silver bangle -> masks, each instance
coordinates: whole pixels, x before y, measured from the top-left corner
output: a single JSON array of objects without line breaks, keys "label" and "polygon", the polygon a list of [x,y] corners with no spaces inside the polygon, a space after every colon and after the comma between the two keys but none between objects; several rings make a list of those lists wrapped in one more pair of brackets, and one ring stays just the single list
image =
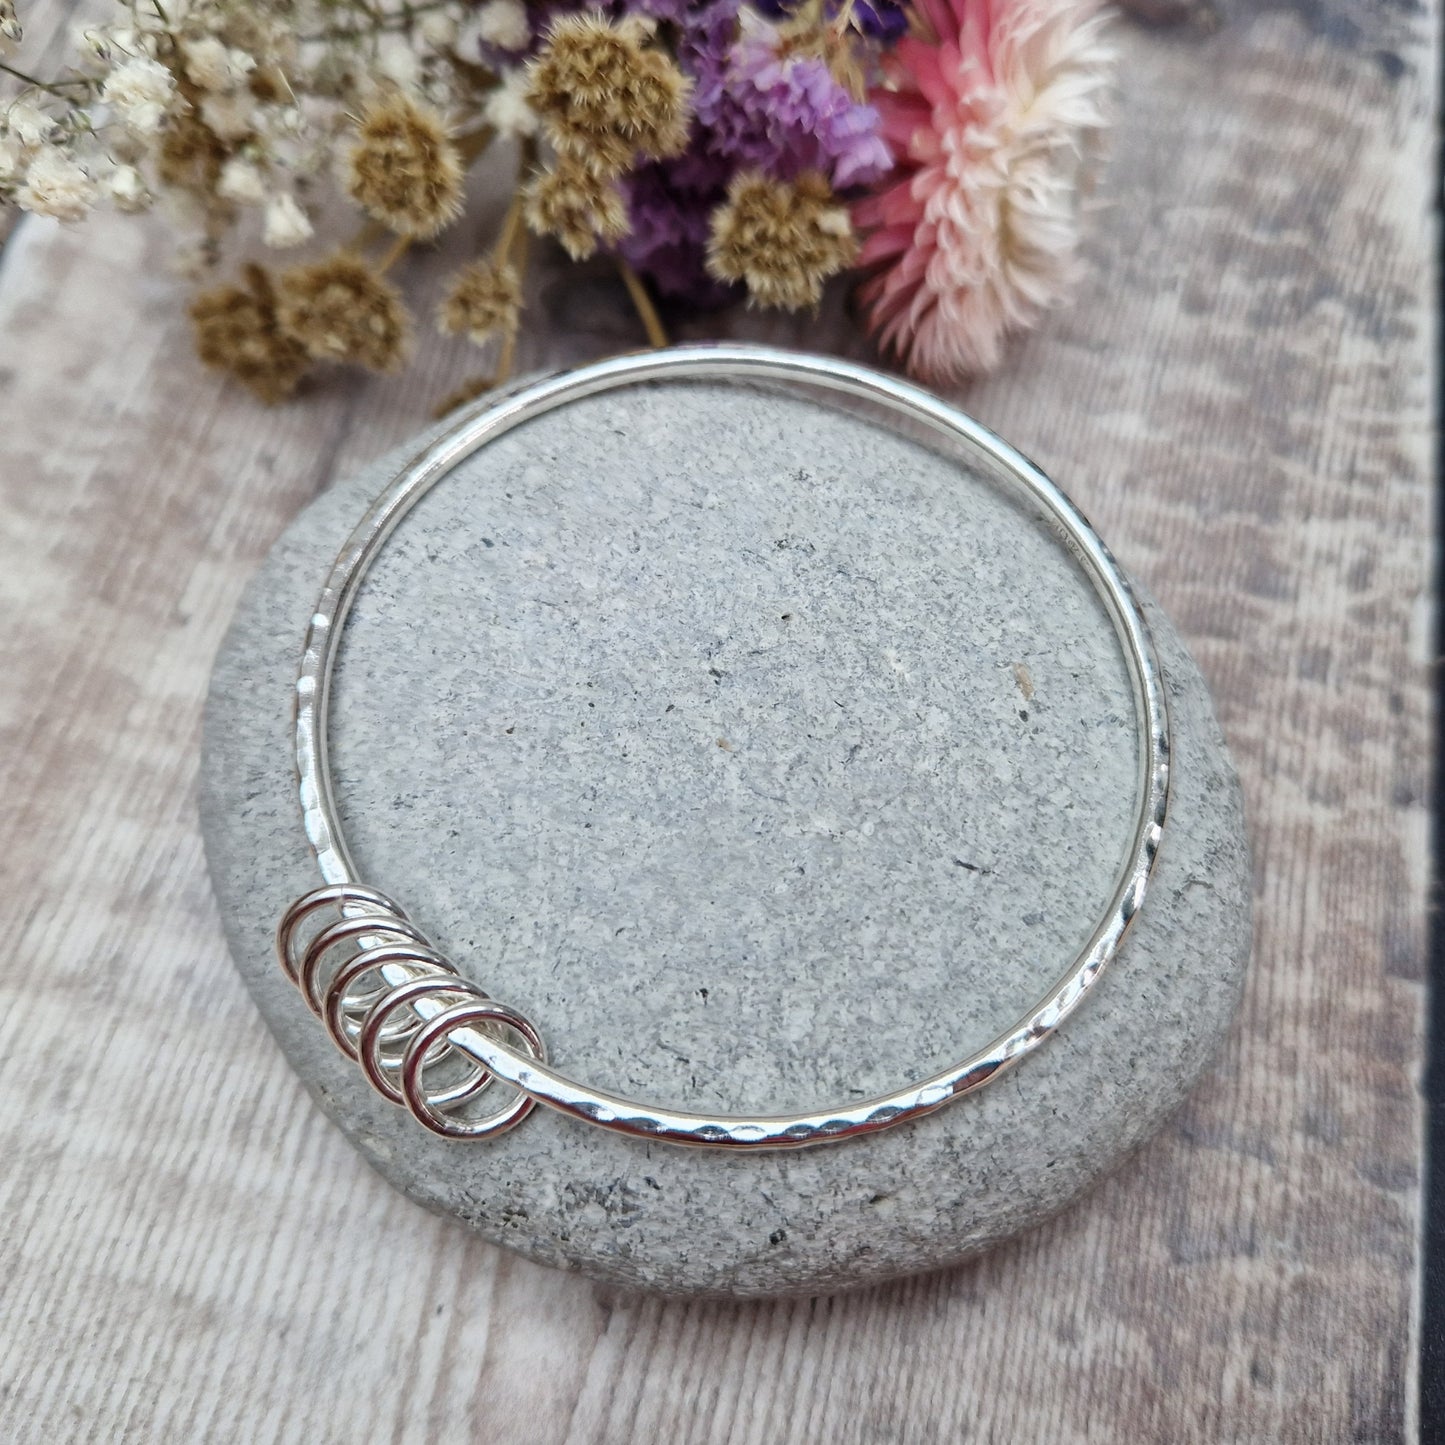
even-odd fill
[{"label": "silver bangle", "polygon": [[[1042,1044],[1076,1008],[1115,953],[1142,904],[1163,834],[1168,804],[1169,719],[1150,632],[1126,578],[1092,528],[1063,492],[1022,455],[967,416],[907,382],[846,361],[739,344],[682,347],[616,358],[529,383],[478,404],[409,462],[361,520],[339,553],[311,617],[295,691],[295,752],[304,827],[325,884],[292,904],[276,929],[278,960],[342,1051],[358,1062],[374,1088],[445,1138],[490,1138],[516,1125],[539,1103],[600,1127],[648,1140],[733,1149],[791,1149],[852,1138],[915,1119],[985,1085]],[[462,976],[388,896],[360,882],[338,822],[326,746],[330,677],[347,614],[363,579],[393,530],[420,499],[461,461],[522,423],[579,399],[628,385],[697,378],[791,383],[844,400],[863,401],[985,459],[1041,511],[1096,589],[1116,628],[1131,679],[1138,725],[1138,806],[1132,838],[1113,892],[1088,941],[1042,998],[987,1046],[930,1077],[860,1103],[790,1114],[730,1117],[668,1108],[623,1098],[578,1082],[549,1065],[541,1036],[531,1022]],[[478,1114],[474,1105],[498,1081],[511,1087],[503,1107]]]}]

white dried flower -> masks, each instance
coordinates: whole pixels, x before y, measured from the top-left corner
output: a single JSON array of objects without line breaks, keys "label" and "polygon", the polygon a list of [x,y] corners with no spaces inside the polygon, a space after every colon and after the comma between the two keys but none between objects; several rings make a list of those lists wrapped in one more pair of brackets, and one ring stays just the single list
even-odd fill
[{"label": "white dried flower", "polygon": [[112,41],[108,32],[92,23],[73,23],[69,30],[70,40],[76,50],[97,60],[108,61],[112,54]]},{"label": "white dried flower", "polygon": [[153,199],[139,170],[131,165],[119,165],[106,177],[105,188],[112,202],[118,210],[127,213],[137,213],[148,209]]},{"label": "white dried flower", "polygon": [[23,31],[17,16],[13,0],[0,0],[0,54],[11,54],[19,45],[23,37]]},{"label": "white dried flower", "polygon": [[242,84],[256,65],[255,59],[244,51],[226,46],[221,40],[212,35],[201,39],[185,42],[183,49],[186,72],[191,81],[204,90],[217,93],[230,91]]},{"label": "white dried flower", "polygon": [[477,38],[486,44],[505,51],[516,52],[525,49],[531,38],[525,5],[519,0],[487,0],[476,13],[475,30]]},{"label": "white dried flower", "polygon": [[64,221],[78,221],[86,216],[96,197],[96,186],[87,172],[59,147],[49,146],[40,150],[27,168],[24,185],[16,192],[16,201],[26,211]]},{"label": "white dried flower", "polygon": [[436,50],[446,50],[452,45],[456,38],[458,23],[455,15],[446,10],[437,10],[424,13],[417,22],[417,35],[429,47]]},{"label": "white dried flower", "polygon": [[216,188],[217,192],[222,198],[241,204],[259,205],[264,203],[267,197],[266,179],[261,169],[250,160],[238,156],[227,159],[221,169]]},{"label": "white dried flower", "polygon": [[313,236],[313,229],[305,212],[290,193],[282,193],[275,196],[266,206],[263,236],[265,245],[277,249],[285,249],[303,244]]},{"label": "white dried flower", "polygon": [[56,121],[32,103],[24,100],[17,100],[0,114],[5,131],[27,148],[38,147],[58,129]]},{"label": "white dried flower", "polygon": [[158,129],[175,92],[175,82],[169,70],[154,59],[141,57],[128,60],[110,73],[101,91],[101,101],[114,106],[128,127],[139,134],[150,134]]},{"label": "white dried flower", "polygon": [[17,180],[25,168],[28,150],[18,138],[7,133],[0,133],[0,185]]},{"label": "white dried flower", "polygon": [[116,26],[97,33],[95,44],[104,47],[103,59],[110,59],[118,55],[128,57],[150,55],[154,43],[153,37],[145,35],[132,26]]},{"label": "white dried flower", "polygon": [[530,82],[524,70],[520,67],[507,73],[489,95],[483,107],[483,115],[486,122],[493,127],[499,137],[515,139],[533,136],[538,132],[539,119],[528,99]]},{"label": "white dried flower", "polygon": [[271,106],[267,112],[268,128],[270,133],[279,136],[296,138],[305,135],[307,130],[307,123],[305,115],[299,105]]},{"label": "white dried flower", "polygon": [[405,35],[388,33],[380,36],[376,42],[375,65],[378,76],[405,90],[415,88],[421,80],[422,69],[420,56]]},{"label": "white dried flower", "polygon": [[255,100],[247,91],[239,90],[234,92],[209,94],[201,100],[201,116],[207,126],[224,141],[235,141],[243,139],[254,131],[257,109]]}]

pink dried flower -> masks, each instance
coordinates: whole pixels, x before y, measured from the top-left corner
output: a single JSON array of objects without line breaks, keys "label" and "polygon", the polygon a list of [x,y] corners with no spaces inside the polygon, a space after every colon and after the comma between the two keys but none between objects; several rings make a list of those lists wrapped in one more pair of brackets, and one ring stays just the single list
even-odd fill
[{"label": "pink dried flower", "polygon": [[858,265],[876,272],[861,289],[871,329],[916,375],[940,383],[986,372],[998,364],[1006,335],[1036,324],[1043,311],[1064,299],[1077,270],[1079,188],[1085,161],[1104,122],[1103,104],[1114,57],[1095,0],[919,0],[919,12],[939,38],[907,37],[890,53],[889,86],[869,96],[882,115],[883,135],[900,161],[879,190],[856,205],[855,222],[866,237]]}]

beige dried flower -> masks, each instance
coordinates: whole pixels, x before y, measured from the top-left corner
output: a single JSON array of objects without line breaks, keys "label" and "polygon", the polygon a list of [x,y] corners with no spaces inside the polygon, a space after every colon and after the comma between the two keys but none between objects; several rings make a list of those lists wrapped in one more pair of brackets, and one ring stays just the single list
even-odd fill
[{"label": "beige dried flower", "polygon": [[421,239],[432,237],[460,213],[462,206],[462,164],[442,117],[430,107],[397,92],[368,107],[359,122],[357,142],[349,155],[347,184],[350,194],[369,214],[399,234]]},{"label": "beige dried flower", "polygon": [[819,304],[824,280],[854,263],[858,246],[846,208],[840,205],[823,175],[807,171],[794,182],[779,181],[755,171],[738,174],[730,185],[726,201],[713,213],[707,266],[712,275],[723,281],[745,283],[752,302],[791,311]]},{"label": "beige dried flower", "polygon": [[252,264],[244,269],[245,286],[223,286],[197,294],[190,307],[198,356],[205,365],[231,375],[265,401],[275,403],[290,395],[311,361],[305,347],[278,325],[275,290],[268,272]]},{"label": "beige dried flower", "polygon": [[387,372],[397,369],[405,358],[410,334],[409,317],[400,292],[361,257],[343,251],[317,262],[287,270],[278,279],[277,317],[280,325],[316,359],[355,363],[376,371]]},{"label": "beige dried flower", "polygon": [[678,154],[687,144],[691,83],[668,55],[648,45],[650,29],[634,17],[615,22],[596,14],[569,15],[555,22],[538,57],[528,66],[529,98],[559,152],[587,161],[602,173],[618,174],[636,154],[655,158]]},{"label": "beige dried flower", "polygon": [[629,227],[625,201],[614,179],[598,175],[582,161],[562,154],[552,169],[540,172],[529,183],[524,194],[524,214],[528,225],[535,233],[554,236],[575,260],[585,260],[596,252],[600,243],[614,243],[627,235]]},{"label": "beige dried flower", "polygon": [[438,329],[449,335],[464,334],[479,345],[495,337],[514,334],[518,326],[523,297],[520,277],[512,265],[483,258],[466,265],[456,276],[438,311]]}]

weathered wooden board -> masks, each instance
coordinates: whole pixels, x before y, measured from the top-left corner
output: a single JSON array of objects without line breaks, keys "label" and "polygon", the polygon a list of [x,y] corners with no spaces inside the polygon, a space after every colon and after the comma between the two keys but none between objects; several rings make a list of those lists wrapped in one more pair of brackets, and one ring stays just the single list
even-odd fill
[{"label": "weathered wooden board", "polygon": [[[26,221],[0,261],[3,536],[0,1047],[0,1437],[8,1441],[1073,1441],[1398,1441],[1413,1433],[1427,744],[1425,650],[1431,328],[1429,179],[1436,13],[1326,1],[1160,32],[1126,31],[1121,116],[1085,297],[966,397],[970,408],[1057,473],[1178,621],[1211,679],[1246,782],[1258,874],[1258,957],[1232,1047],[1179,1121],[1082,1207],[973,1267],[849,1298],[738,1308],[599,1299],[586,1283],[519,1263],[392,1195],[311,1108],[257,1019],[226,959],[200,855],[192,788],[207,667],[243,582],[286,521],[326,480],[404,436],[463,373],[463,351],[430,341],[403,381],[337,380],[298,404],[269,412],[195,368],[175,283],[158,270],[156,232],[115,221],[72,232]],[[569,360],[638,342],[615,285],[550,285],[525,360]],[[406,275],[420,298],[439,270],[423,257]],[[816,327],[770,329],[818,345]]]}]

